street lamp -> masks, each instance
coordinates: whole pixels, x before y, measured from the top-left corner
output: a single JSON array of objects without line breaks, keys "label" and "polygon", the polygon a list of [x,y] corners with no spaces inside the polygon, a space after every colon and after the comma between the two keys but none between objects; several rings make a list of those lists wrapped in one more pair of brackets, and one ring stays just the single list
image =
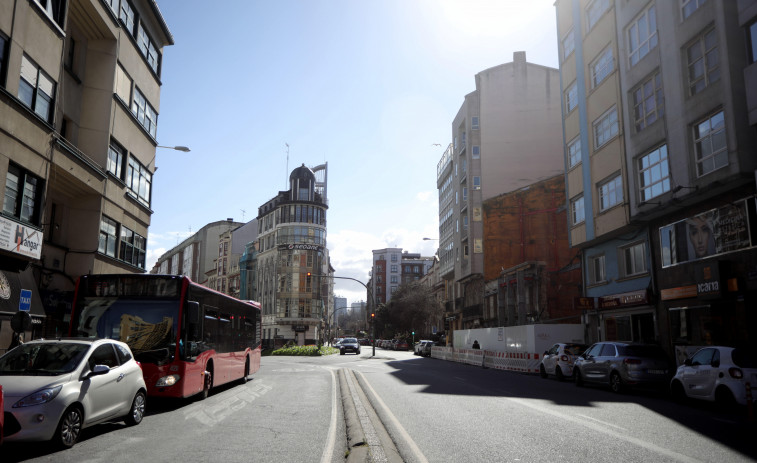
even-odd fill
[{"label": "street lamp", "polygon": [[[168,146],[156,145],[156,148],[172,149],[174,150],[181,151],[186,153],[191,151],[189,147],[183,146]],[[156,153],[147,165],[148,168],[154,162],[156,158]],[[153,173],[158,170],[158,166],[154,166]]]}]

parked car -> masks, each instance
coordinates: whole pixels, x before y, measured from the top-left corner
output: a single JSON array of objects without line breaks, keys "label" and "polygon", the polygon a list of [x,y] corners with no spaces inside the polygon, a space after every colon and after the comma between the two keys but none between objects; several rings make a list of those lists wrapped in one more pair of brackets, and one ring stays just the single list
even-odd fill
[{"label": "parked car", "polygon": [[344,338],[339,345],[340,355],[344,355],[347,353],[351,352],[356,354],[360,354],[360,344],[356,338]]},{"label": "parked car", "polygon": [[414,355],[421,355],[421,351],[424,344],[424,343],[431,342],[428,340],[421,340],[414,344]]},{"label": "parked car", "polygon": [[431,348],[435,345],[435,341],[426,341],[424,345],[422,346],[420,355],[423,356],[430,357],[431,355]]},{"label": "parked car", "polygon": [[82,429],[106,421],[123,420],[129,425],[137,425],[142,421],[145,410],[146,388],[140,364],[135,361],[128,345],[118,341],[103,339],[61,339],[30,341],[9,351],[0,358],[0,381],[3,385],[4,401],[4,442],[52,440],[58,446],[69,448],[77,442]]},{"label": "parked car", "polygon": [[672,375],[672,365],[664,351],[658,345],[615,342],[600,342],[594,344],[575,360],[573,374],[576,385],[581,386],[586,382],[596,383],[608,385],[613,392],[621,392],[624,387],[638,385],[663,387],[667,385]]},{"label": "parked car", "polygon": [[407,341],[401,340],[397,340],[396,344],[395,342],[394,350],[405,351],[406,351],[410,349],[410,345]]},{"label": "parked car", "polygon": [[678,368],[670,384],[671,393],[675,399],[693,398],[721,403],[727,407],[735,404],[746,405],[746,382],[757,386],[757,358],[754,354],[742,349],[720,346],[704,347],[697,351]]},{"label": "parked car", "polygon": [[546,378],[550,375],[554,375],[558,380],[562,380],[567,377],[572,377],[574,363],[577,357],[587,349],[587,345],[575,343],[556,343],[547,351],[545,351],[540,364],[540,374],[542,378]]}]

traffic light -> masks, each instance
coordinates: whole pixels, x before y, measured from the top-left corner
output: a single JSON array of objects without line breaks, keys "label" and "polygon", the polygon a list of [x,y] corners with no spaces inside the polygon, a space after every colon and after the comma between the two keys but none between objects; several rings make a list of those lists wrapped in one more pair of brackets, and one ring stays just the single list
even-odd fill
[{"label": "traffic light", "polygon": [[311,276],[311,272],[307,272],[307,276],[310,277]]},{"label": "traffic light", "polygon": [[375,313],[371,313],[371,317],[372,319],[375,318]]},{"label": "traffic light", "polygon": [[413,330],[412,333],[413,337],[415,333]]}]

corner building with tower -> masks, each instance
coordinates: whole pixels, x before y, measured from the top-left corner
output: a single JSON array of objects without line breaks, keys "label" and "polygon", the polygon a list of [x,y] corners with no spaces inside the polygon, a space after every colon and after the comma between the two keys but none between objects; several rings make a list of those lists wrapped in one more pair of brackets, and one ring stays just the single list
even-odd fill
[{"label": "corner building with tower", "polygon": [[322,277],[332,274],[326,240],[326,215],[328,207],[326,191],[327,163],[311,169],[303,165],[290,172],[288,191],[283,191],[260,207],[258,214],[258,249],[255,255],[255,278],[254,299],[260,301],[263,307],[262,336],[264,344],[268,347],[279,347],[291,341],[298,345],[316,344],[319,340],[323,341],[325,308],[330,306],[333,293],[331,279]]}]

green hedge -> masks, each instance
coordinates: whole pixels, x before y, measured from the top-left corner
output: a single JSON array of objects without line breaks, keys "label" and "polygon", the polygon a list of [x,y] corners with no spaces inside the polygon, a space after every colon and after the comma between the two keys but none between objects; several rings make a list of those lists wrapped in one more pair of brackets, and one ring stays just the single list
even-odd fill
[{"label": "green hedge", "polygon": [[336,348],[325,346],[319,347],[315,345],[309,345],[307,346],[295,346],[283,347],[270,352],[270,355],[278,356],[319,356],[336,354],[340,351]]}]

